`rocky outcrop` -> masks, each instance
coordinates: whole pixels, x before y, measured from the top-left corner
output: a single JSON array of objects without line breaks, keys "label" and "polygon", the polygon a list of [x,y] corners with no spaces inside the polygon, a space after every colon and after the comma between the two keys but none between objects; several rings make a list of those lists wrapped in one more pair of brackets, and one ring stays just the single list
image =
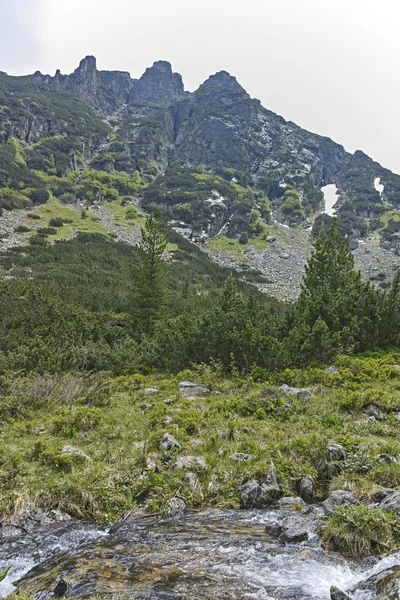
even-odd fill
[{"label": "rocky outcrop", "polygon": [[181,449],[181,446],[174,436],[172,434],[166,433],[163,437],[160,443],[160,448],[165,451],[177,450]]},{"label": "rocky outcrop", "polygon": [[324,511],[327,516],[332,516],[336,509],[340,506],[349,504],[356,505],[360,504],[359,500],[350,492],[342,490],[334,490],[330,495],[322,504]]},{"label": "rocky outcrop", "polygon": [[129,95],[129,102],[134,103],[166,106],[184,98],[185,94],[181,75],[177,73],[172,72],[171,64],[166,61],[156,61],[151,68],[147,68],[145,72],[140,79],[133,82]]},{"label": "rocky outcrop", "polygon": [[241,498],[241,503],[243,508],[265,508],[271,505],[282,497],[283,493],[278,481],[276,469],[272,463],[270,470],[264,475],[257,478],[250,479],[242,485],[240,492]]}]

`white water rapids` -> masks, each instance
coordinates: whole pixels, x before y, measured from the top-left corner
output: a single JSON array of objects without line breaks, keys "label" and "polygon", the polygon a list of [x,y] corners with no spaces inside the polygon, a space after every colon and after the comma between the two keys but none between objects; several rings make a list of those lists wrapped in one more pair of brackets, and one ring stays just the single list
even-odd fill
[{"label": "white water rapids", "polygon": [[[66,557],[77,555],[76,561],[60,563],[59,570],[72,582],[85,580],[87,573],[82,565],[90,565],[89,573],[96,573],[97,581],[92,592],[101,591],[102,565],[113,561],[116,582],[128,597],[138,592],[142,598],[181,598],[181,593],[189,589],[200,597],[207,597],[208,591],[217,598],[268,600],[279,598],[302,600],[329,600],[332,585],[344,591],[387,567],[400,564],[400,554],[395,554],[380,561],[373,559],[359,563],[346,560],[337,554],[323,550],[312,535],[308,542],[281,544],[263,531],[268,522],[282,520],[282,514],[277,511],[249,511],[210,510],[197,513],[190,513],[175,521],[157,521],[128,524],[126,528],[108,536],[107,532],[92,525],[75,524],[73,529],[37,534],[35,538],[17,540],[0,545],[0,569],[8,564],[12,567],[8,577],[0,586],[0,594],[3,598],[15,590],[11,584],[37,564],[65,553]],[[145,589],[129,575],[133,564],[136,572],[145,573]],[[365,591],[351,592],[352,600],[372,600],[371,594]],[[160,588],[160,575],[163,571],[167,583]],[[106,571],[103,581],[110,582]],[[42,566],[45,573],[51,565]]]}]

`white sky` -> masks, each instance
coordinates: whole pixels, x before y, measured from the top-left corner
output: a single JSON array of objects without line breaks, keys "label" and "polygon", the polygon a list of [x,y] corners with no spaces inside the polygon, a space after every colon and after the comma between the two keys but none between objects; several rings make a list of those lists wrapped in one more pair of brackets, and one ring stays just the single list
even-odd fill
[{"label": "white sky", "polygon": [[99,69],[127,70],[136,78],[157,59],[170,60],[174,70],[182,74],[186,89],[193,90],[212,73],[224,69],[235,75],[251,96],[259,98],[264,106],[310,130],[331,137],[351,151],[359,148],[392,170],[400,172],[400,34],[400,0],[245,0],[25,0],[0,0],[2,20],[0,24],[0,69],[13,74],[22,74],[39,70],[53,74],[58,67],[64,73],[71,73],[86,54],[96,55]]}]

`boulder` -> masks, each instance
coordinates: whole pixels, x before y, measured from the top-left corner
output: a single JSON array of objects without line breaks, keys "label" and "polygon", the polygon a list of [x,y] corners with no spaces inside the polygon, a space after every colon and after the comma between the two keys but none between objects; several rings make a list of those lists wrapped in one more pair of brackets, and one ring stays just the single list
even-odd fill
[{"label": "boulder", "polygon": [[308,503],[312,503],[313,502],[315,498],[314,493],[314,486],[313,481],[311,477],[304,477],[301,479],[300,486],[300,496],[304,501]]},{"label": "boulder", "polygon": [[148,470],[157,471],[157,463],[158,455],[155,453],[150,453],[147,455],[146,462],[146,469]]},{"label": "boulder", "polygon": [[159,393],[160,392],[159,388],[153,387],[155,388],[149,387],[147,388],[145,388],[144,393],[148,395],[154,395]]},{"label": "boulder", "polygon": [[195,473],[189,471],[185,474],[184,479],[186,483],[191,490],[196,491],[201,493],[202,492],[202,488],[201,483],[198,477]]},{"label": "boulder", "polygon": [[45,526],[50,525],[64,521],[71,521],[71,516],[56,509],[47,511],[35,506],[27,506],[9,522],[4,524],[2,528],[0,528],[0,538],[1,540],[16,538],[23,534],[28,533]]},{"label": "boulder", "polygon": [[273,463],[268,473],[262,476],[248,480],[241,488],[241,503],[243,508],[266,508],[278,500],[283,495],[281,487],[278,482],[276,470]]},{"label": "boulder", "polygon": [[305,504],[302,498],[298,497],[283,497],[279,500],[278,505],[280,509],[296,509],[303,508]]},{"label": "boulder", "polygon": [[176,449],[181,449],[181,445],[179,443],[172,434],[166,433],[163,437],[160,443],[160,446],[162,450],[166,451],[170,451]]},{"label": "boulder", "polygon": [[351,600],[350,596],[343,592],[338,588],[334,586],[331,586],[330,591],[330,596],[331,600]]},{"label": "boulder", "polygon": [[176,497],[172,497],[167,504],[166,514],[167,518],[176,518],[182,516],[186,510],[186,506],[185,502],[181,499]]},{"label": "boulder", "polygon": [[268,243],[272,243],[276,241],[276,237],[272,235],[267,235],[265,239]]},{"label": "boulder", "polygon": [[396,565],[385,569],[356,584],[350,591],[350,593],[354,593],[357,598],[373,598],[376,600],[398,600],[400,596],[400,565]]},{"label": "boulder", "polygon": [[183,381],[179,383],[179,391],[181,395],[187,396],[191,396],[195,397],[196,396],[207,395],[211,393],[209,389],[205,386],[187,381]]},{"label": "boulder", "polygon": [[328,446],[328,457],[330,461],[343,461],[347,459],[346,453],[344,449],[340,444],[334,443],[330,443]]},{"label": "boulder", "polygon": [[174,469],[179,470],[186,470],[201,471],[207,469],[207,464],[205,459],[201,456],[180,456],[176,461],[173,466]]},{"label": "boulder", "polygon": [[384,499],[380,502],[379,507],[380,508],[387,511],[393,511],[398,512],[400,509],[400,490],[395,490],[387,495]]},{"label": "boulder", "polygon": [[339,368],[333,365],[331,365],[325,369],[325,373],[326,372],[332,375],[337,374],[339,372]]},{"label": "boulder", "polygon": [[65,445],[62,450],[62,454],[66,456],[72,456],[76,461],[81,462],[87,462],[91,461],[91,458],[80,449],[72,446],[70,445]]},{"label": "boulder", "polygon": [[290,526],[286,529],[283,532],[279,537],[279,541],[283,543],[299,543],[308,540],[308,528],[306,523],[300,523],[300,522]]},{"label": "boulder", "polygon": [[283,384],[283,385],[279,387],[278,391],[282,392],[285,395],[293,395],[299,398],[305,398],[310,397],[313,395],[311,392],[308,388],[299,388],[291,387],[286,384]]},{"label": "boulder", "polygon": [[397,462],[395,458],[387,454],[381,454],[377,456],[378,462],[383,463],[390,464],[395,463]]},{"label": "boulder", "polygon": [[350,492],[342,490],[334,490],[330,495],[322,504],[324,511],[327,516],[332,516],[335,511],[337,507],[348,504],[359,505],[360,503],[358,499]]},{"label": "boulder", "polygon": [[252,459],[252,454],[242,453],[239,452],[234,454],[229,457],[230,459],[231,460],[237,462],[242,462],[247,461]]},{"label": "boulder", "polygon": [[364,408],[364,413],[371,417],[373,417],[377,420],[383,420],[385,417],[384,413],[375,405],[371,404]]}]

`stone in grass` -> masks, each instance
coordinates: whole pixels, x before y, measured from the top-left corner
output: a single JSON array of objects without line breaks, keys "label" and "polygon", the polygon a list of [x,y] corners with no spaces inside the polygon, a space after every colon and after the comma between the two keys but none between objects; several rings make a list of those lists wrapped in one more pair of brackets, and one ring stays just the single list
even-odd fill
[{"label": "stone in grass", "polygon": [[173,466],[174,469],[179,470],[186,470],[201,471],[207,469],[207,464],[205,459],[201,456],[180,456],[176,461]]},{"label": "stone in grass", "polygon": [[385,417],[384,413],[375,405],[371,404],[364,408],[364,413],[371,417],[373,417],[377,420],[383,420]]},{"label": "stone in grass", "polygon": [[342,490],[334,490],[330,495],[322,504],[324,511],[327,516],[332,516],[337,508],[341,506],[349,504],[354,505],[359,505],[360,503],[358,499],[350,492]]},{"label": "stone in grass", "polygon": [[181,395],[194,397],[203,395],[207,395],[211,393],[209,389],[205,386],[187,381],[183,381],[179,383],[179,391]]},{"label": "stone in grass", "polygon": [[344,449],[340,444],[334,443],[330,443],[327,448],[329,460],[334,461],[343,461],[347,459],[346,453]]},{"label": "stone in grass", "polygon": [[252,459],[252,455],[250,454],[238,452],[230,456],[230,460],[237,462],[244,462]]},{"label": "stone in grass", "polygon": [[325,369],[325,372],[332,375],[337,374],[339,372],[339,368],[333,364]]},{"label": "stone in grass", "polygon": [[380,502],[379,507],[380,508],[387,511],[393,511],[397,512],[400,511],[400,490],[396,490],[390,493]]},{"label": "stone in grass", "polygon": [[91,461],[91,458],[80,449],[72,446],[70,445],[65,445],[62,450],[62,455],[67,456],[72,456],[73,458],[79,462],[87,462]]},{"label": "stone in grass", "polygon": [[278,482],[276,469],[272,462],[269,472],[265,474],[265,475],[248,480],[241,488],[241,503],[243,508],[251,509],[252,508],[266,508],[281,498],[283,494],[281,487]]},{"label": "stone in grass", "polygon": [[160,391],[160,389],[155,387],[149,387],[144,389],[144,393],[148,395],[154,395],[159,393]]},{"label": "stone in grass", "polygon": [[310,503],[314,501],[315,498],[314,493],[314,486],[313,481],[311,477],[304,477],[301,479],[300,486],[300,495],[302,499],[306,502]]},{"label": "stone in grass", "polygon": [[161,440],[160,445],[161,449],[165,451],[168,451],[176,449],[181,449],[181,446],[174,436],[172,434],[166,433]]},{"label": "stone in grass", "polygon": [[305,398],[310,397],[313,395],[309,389],[307,388],[299,388],[291,387],[286,384],[283,384],[283,385],[279,387],[278,391],[282,392],[285,395],[291,395],[295,396],[299,398]]},{"label": "stone in grass", "polygon": [[284,509],[297,510],[303,508],[305,504],[302,498],[298,497],[282,497],[279,501],[278,505],[280,509]]},{"label": "stone in grass", "polygon": [[173,497],[168,501],[166,511],[166,518],[176,518],[182,516],[186,510],[186,506],[185,502],[181,499],[176,497]]}]

